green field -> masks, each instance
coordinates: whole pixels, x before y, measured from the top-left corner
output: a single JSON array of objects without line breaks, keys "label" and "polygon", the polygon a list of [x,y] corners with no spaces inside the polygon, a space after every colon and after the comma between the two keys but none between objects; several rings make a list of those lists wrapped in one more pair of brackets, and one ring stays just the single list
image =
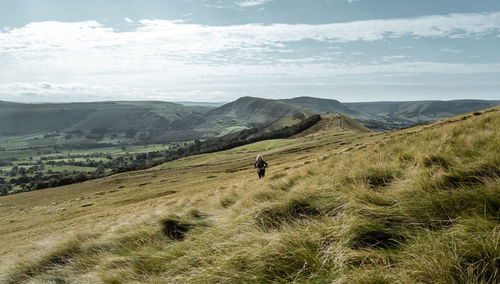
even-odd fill
[{"label": "green field", "polygon": [[[78,149],[79,143],[90,142],[97,142],[85,139],[65,139],[63,136],[45,137],[39,134],[30,136],[3,138],[3,142],[0,143],[0,161],[2,161],[0,168],[0,179],[6,181],[19,179],[23,176],[31,180],[38,174],[47,175],[65,175],[79,173],[91,174],[96,171],[98,164],[103,164],[105,168],[104,173],[110,173],[113,169],[109,165],[113,159],[124,158],[132,159],[139,154],[147,154],[151,152],[162,152],[168,150],[171,145],[167,144],[135,145],[121,145],[117,144],[118,139],[102,140],[98,143],[115,143],[116,145],[106,145],[107,147],[87,149]],[[12,191],[14,192],[33,185],[32,181],[29,186],[27,182],[20,184],[13,184]],[[68,149],[56,147],[64,143],[72,143],[76,149]],[[24,173],[34,166],[39,166],[43,164],[43,167],[28,173]],[[24,172],[11,172],[14,167]]]},{"label": "green field", "polygon": [[224,129],[220,132],[219,136],[223,136],[234,132],[240,131],[246,129],[248,129],[248,127],[244,126],[231,126]]}]

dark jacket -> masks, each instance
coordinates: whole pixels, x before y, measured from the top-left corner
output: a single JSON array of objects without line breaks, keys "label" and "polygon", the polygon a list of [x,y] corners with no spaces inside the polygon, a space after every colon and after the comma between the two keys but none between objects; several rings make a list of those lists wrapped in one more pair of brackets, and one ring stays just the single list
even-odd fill
[{"label": "dark jacket", "polygon": [[258,160],[254,163],[254,167],[257,168],[261,169],[265,169],[268,165],[264,160],[258,161]]}]

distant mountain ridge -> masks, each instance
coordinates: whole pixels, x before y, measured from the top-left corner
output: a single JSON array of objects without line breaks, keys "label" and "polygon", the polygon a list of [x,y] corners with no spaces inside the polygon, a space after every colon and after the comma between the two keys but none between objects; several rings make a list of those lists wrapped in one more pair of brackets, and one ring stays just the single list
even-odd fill
[{"label": "distant mountain ridge", "polygon": [[412,101],[390,102],[371,102],[349,103],[342,103],[336,100],[325,99],[310,97],[300,97],[291,99],[281,100],[291,104],[305,108],[321,114],[332,113],[340,113],[347,114],[365,125],[372,130],[381,131],[399,129],[408,127],[423,123],[434,121],[468,112],[481,110],[498,105],[500,105],[500,100],[462,100],[440,101],[436,100],[430,101]]},{"label": "distant mountain ridge", "polygon": [[339,101],[331,99],[326,99],[310,97],[295,97],[297,98],[279,100],[280,101],[300,107],[308,109],[321,114],[330,113],[341,113],[353,116],[362,114],[360,112],[344,104]]},{"label": "distant mountain ridge", "polygon": [[279,100],[275,100],[251,97],[242,97],[233,102],[228,103],[222,106],[207,112],[206,118],[210,120],[221,120],[234,123],[264,123],[281,119],[281,118],[291,116],[296,116],[304,118],[309,114],[311,114],[315,111],[310,110],[306,110],[300,107]]},{"label": "distant mountain ridge", "polygon": [[360,112],[367,113],[373,115],[386,116],[394,115],[403,117],[412,120],[418,121],[430,119],[438,119],[476,110],[480,110],[495,106],[500,104],[500,100],[496,101],[480,100],[467,99],[469,100],[461,100],[441,101],[437,100],[427,101],[403,102],[379,102],[345,103],[345,105]]},{"label": "distant mountain ridge", "polygon": [[207,112],[209,108],[196,106],[190,107],[178,104],[166,102],[108,102],[86,103],[46,104],[23,104],[0,102],[0,135],[20,135],[51,131],[90,131],[97,128],[104,128],[111,131],[124,132],[131,129],[140,130],[177,130],[189,124],[199,123],[203,114]]},{"label": "distant mountain ridge", "polygon": [[189,106],[177,103],[144,101],[128,102],[67,103],[57,104],[23,104],[0,101],[0,136],[26,135],[54,131],[80,131],[84,132],[103,131],[124,133],[128,131],[137,131],[158,141],[188,140],[210,135],[218,135],[233,127],[249,127],[276,122],[280,125],[290,123],[294,123],[313,114],[341,113],[351,116],[372,130],[387,130],[403,128],[452,116],[467,112],[479,110],[498,105],[500,101],[474,100],[394,102],[377,102],[343,103],[336,100],[310,97],[300,97],[276,100],[253,97],[243,97],[218,107],[193,105]]}]

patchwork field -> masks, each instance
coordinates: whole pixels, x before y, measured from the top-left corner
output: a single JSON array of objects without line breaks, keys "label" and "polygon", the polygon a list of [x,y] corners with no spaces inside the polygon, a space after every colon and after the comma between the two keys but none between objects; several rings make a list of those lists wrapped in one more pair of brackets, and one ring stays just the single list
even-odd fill
[{"label": "patchwork field", "polygon": [[0,140],[0,187],[5,184],[12,188],[6,192],[14,192],[28,190],[41,180],[48,179],[50,175],[59,178],[65,176],[81,173],[91,176],[96,173],[100,164],[102,173],[109,173],[120,165],[132,164],[138,154],[159,153],[153,157],[146,156],[145,162],[150,163],[159,158],[163,157],[163,153],[173,146],[183,145],[191,142],[163,144],[135,145],[119,145],[116,139],[112,141],[100,141],[109,145],[86,149],[85,147],[79,148],[77,143],[94,143],[94,141],[82,139],[78,140],[72,139],[75,148],[66,148],[62,145],[66,140],[60,136],[47,138],[42,135],[29,136],[12,138],[8,139],[4,137]]}]

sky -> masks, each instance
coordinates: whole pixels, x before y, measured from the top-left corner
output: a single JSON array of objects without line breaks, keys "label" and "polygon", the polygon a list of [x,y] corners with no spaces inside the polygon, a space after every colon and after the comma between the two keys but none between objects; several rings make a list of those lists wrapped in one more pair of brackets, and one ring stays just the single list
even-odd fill
[{"label": "sky", "polygon": [[0,100],[31,103],[138,100],[228,102],[243,96],[251,96],[275,99],[308,96],[335,99],[343,102],[471,99],[500,99],[500,0],[211,0],[0,0]]}]

